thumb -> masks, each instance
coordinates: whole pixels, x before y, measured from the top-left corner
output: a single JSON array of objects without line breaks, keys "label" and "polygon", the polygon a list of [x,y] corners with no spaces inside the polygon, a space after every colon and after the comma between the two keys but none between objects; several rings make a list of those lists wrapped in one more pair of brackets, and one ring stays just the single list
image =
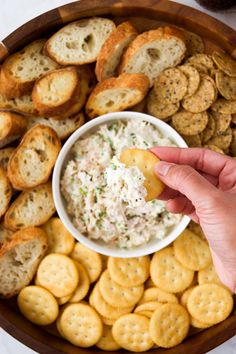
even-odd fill
[{"label": "thumb", "polygon": [[182,194],[186,196],[195,206],[204,200],[214,192],[216,191],[216,188],[195,170],[191,167],[187,165],[178,165],[167,162],[161,161],[155,166],[155,171],[160,178],[164,183],[171,188],[178,191]]}]

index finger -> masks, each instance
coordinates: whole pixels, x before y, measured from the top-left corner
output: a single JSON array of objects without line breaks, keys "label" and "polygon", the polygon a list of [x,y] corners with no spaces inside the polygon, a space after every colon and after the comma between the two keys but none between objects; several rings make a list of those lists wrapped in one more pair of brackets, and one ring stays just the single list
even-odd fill
[{"label": "index finger", "polygon": [[207,149],[201,148],[188,148],[166,147],[154,147],[149,150],[162,160],[178,164],[188,165],[192,167],[197,170],[204,172],[213,176],[219,176],[223,170],[228,169],[236,168],[236,162],[232,158]]}]

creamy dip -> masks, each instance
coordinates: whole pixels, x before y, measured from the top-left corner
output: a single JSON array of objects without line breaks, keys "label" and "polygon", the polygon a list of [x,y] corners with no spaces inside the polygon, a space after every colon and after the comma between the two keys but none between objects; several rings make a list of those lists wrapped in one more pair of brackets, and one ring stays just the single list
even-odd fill
[{"label": "creamy dip", "polygon": [[119,155],[123,149],[133,147],[147,149],[156,146],[177,146],[168,138],[163,136],[156,127],[149,123],[142,121],[128,120],[110,125],[104,124],[95,132],[79,140],[72,146],[70,159],[63,172],[61,183],[61,189],[67,204],[67,210],[75,227],[84,235],[91,239],[104,241],[105,243],[115,245],[120,248],[132,248],[146,243],[152,239],[161,239],[165,237],[173,226],[179,223],[182,216],[178,214],[172,214],[166,211],[164,202],[157,199],[146,203],[145,198],[147,192],[143,184],[145,177],[137,167],[126,168],[119,160]]}]

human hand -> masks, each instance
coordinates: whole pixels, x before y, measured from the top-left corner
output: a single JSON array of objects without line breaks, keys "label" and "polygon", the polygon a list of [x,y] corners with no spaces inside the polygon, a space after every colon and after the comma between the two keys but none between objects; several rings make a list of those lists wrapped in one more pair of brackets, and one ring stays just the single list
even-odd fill
[{"label": "human hand", "polygon": [[229,157],[206,149],[196,148],[185,149],[168,147],[155,147],[150,150],[162,160],[156,167],[156,172],[160,178],[167,186],[158,199],[167,200],[167,208],[170,212],[188,215],[191,219],[200,224],[209,243],[215,268],[222,282],[226,285],[234,292],[236,292],[236,160]]}]

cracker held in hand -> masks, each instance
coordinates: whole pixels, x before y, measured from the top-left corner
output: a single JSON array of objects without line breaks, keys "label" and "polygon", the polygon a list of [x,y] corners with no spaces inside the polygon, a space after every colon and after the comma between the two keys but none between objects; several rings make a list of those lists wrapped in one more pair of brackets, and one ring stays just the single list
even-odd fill
[{"label": "cracker held in hand", "polygon": [[126,149],[122,151],[120,157],[120,161],[125,164],[126,167],[137,166],[141,171],[145,177],[144,186],[147,190],[146,201],[152,200],[158,197],[162,192],[164,188],[164,184],[162,182],[155,173],[155,168],[156,164],[160,161],[154,154],[147,150],[139,149]]},{"label": "cracker held in hand", "polygon": [[110,78],[99,83],[97,85],[92,92],[88,99],[86,106],[86,111],[89,117],[92,118],[111,112],[122,111],[126,109],[135,105],[143,100],[146,95],[148,91],[149,85],[149,80],[147,76],[143,74],[139,73],[135,74],[127,74],[125,73],[116,78]]},{"label": "cracker held in hand", "polygon": [[152,339],[155,343],[161,347],[165,348],[169,348],[177,345],[182,342],[187,335],[188,334],[190,322],[189,321],[189,316],[187,312],[184,307],[178,304],[169,303],[161,305],[154,313],[150,321],[150,334]]}]

